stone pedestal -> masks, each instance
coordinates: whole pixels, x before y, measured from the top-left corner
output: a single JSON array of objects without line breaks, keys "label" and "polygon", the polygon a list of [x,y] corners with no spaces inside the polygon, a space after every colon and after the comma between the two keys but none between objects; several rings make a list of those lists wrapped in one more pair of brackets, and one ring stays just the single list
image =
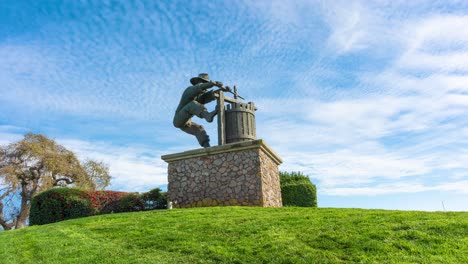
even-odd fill
[{"label": "stone pedestal", "polygon": [[282,205],[278,166],[282,161],[276,153],[262,140],[254,140],[245,142],[229,144],[162,156],[162,159],[168,163],[168,201],[172,201],[174,207],[196,207],[226,205],[238,205],[272,207],[281,207]]}]

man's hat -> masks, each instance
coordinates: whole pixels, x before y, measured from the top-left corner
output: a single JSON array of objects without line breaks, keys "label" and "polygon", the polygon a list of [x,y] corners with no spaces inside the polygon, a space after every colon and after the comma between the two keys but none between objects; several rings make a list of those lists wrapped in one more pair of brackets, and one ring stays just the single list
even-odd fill
[{"label": "man's hat", "polygon": [[201,73],[197,76],[199,77],[194,77],[190,79],[191,84],[194,85],[199,84],[197,83],[203,82],[205,83],[210,81],[209,75],[206,73]]}]

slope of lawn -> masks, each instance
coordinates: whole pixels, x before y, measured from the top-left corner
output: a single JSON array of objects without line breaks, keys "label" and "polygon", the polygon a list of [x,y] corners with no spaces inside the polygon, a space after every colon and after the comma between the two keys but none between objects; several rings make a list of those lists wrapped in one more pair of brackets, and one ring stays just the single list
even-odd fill
[{"label": "slope of lawn", "polygon": [[0,263],[341,263],[352,262],[375,263],[468,263],[468,213],[367,210],[359,209],[293,208],[214,207],[210,208],[179,209],[105,215],[71,220],[58,223],[4,232],[0,232]]}]

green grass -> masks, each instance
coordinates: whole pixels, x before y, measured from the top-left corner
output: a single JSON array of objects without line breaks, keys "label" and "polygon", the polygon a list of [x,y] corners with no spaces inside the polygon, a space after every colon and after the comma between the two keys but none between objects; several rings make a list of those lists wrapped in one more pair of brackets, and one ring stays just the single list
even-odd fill
[{"label": "green grass", "polygon": [[468,213],[457,213],[371,210],[353,209],[293,208],[214,207],[210,208],[182,209],[104,215],[72,220],[41,226],[36,226],[0,233],[0,263],[351,263],[355,262],[368,263],[468,263]]}]

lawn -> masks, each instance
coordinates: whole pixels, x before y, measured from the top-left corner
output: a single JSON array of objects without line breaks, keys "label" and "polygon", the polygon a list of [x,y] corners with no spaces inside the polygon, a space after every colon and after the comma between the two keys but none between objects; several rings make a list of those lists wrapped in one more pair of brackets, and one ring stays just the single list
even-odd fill
[{"label": "lawn", "polygon": [[41,226],[36,226],[0,233],[0,263],[352,263],[356,262],[369,263],[468,263],[468,213],[367,210],[359,209],[295,208],[212,207],[208,208],[180,209],[104,215],[72,220]]}]

